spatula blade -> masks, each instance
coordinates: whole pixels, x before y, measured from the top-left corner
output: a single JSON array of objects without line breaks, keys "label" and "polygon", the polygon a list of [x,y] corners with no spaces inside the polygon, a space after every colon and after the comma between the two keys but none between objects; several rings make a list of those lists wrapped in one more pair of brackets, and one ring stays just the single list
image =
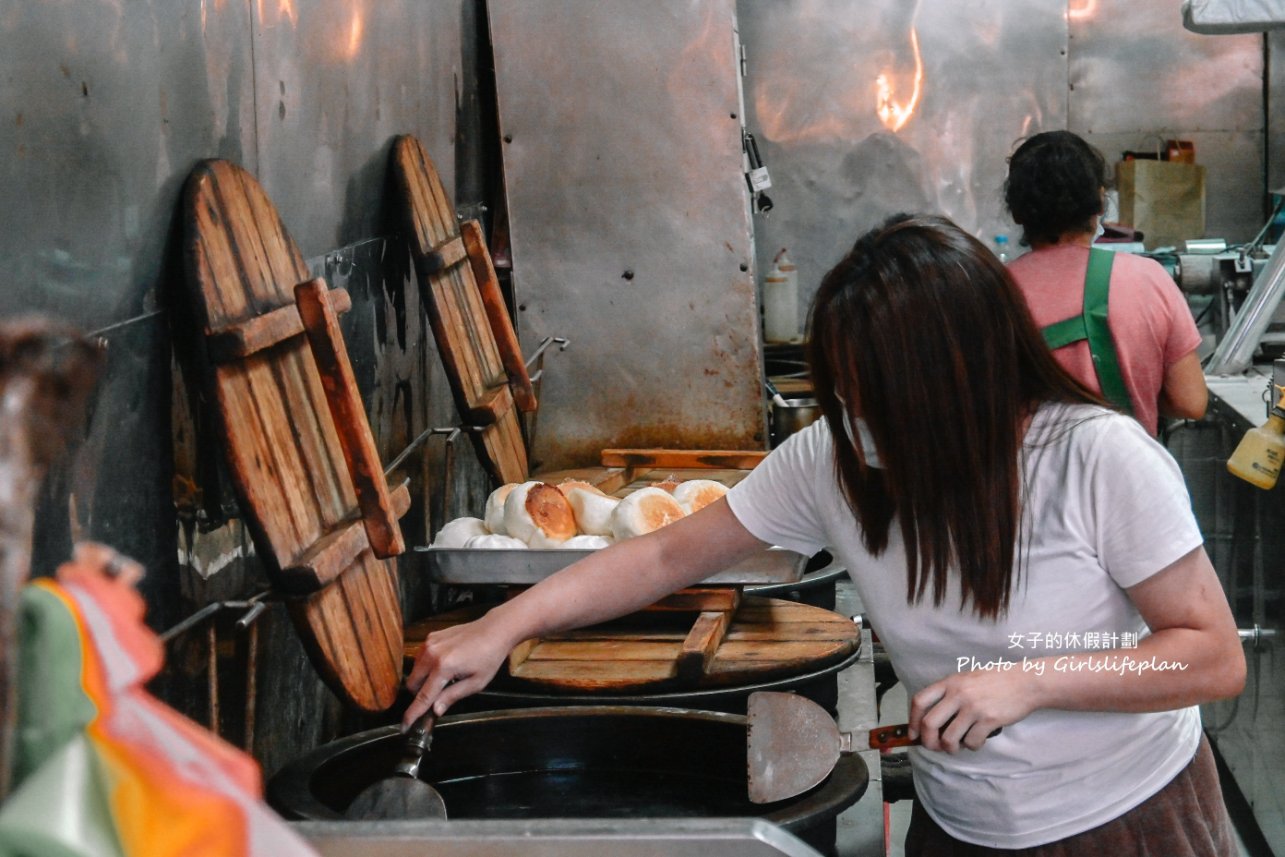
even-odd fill
[{"label": "spatula blade", "polygon": [[748,772],[748,796],[752,803],[769,803],[793,797],[817,785],[830,774],[841,754],[842,738],[836,723],[824,709],[807,699],[790,693],[756,692],[750,695],[747,708],[748,718],[747,752]]},{"label": "spatula blade", "polygon": [[407,776],[389,776],[372,784],[359,793],[345,813],[346,817],[354,820],[447,819],[446,807],[439,793],[426,782]]}]

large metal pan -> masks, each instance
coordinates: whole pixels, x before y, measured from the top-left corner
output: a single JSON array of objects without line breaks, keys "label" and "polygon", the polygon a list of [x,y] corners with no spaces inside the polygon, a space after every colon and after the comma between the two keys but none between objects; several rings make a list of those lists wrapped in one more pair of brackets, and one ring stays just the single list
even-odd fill
[{"label": "large metal pan", "polygon": [[[452,819],[533,818],[762,817],[796,833],[823,825],[860,798],[868,784],[868,770],[859,755],[844,756],[819,786],[791,800],[760,806],[748,801],[746,762],[747,720],[745,716],[677,709],[599,706],[500,711],[444,717],[434,730],[433,752],[426,756],[419,775],[440,790]],[[282,769],[268,784],[268,801],[288,819],[337,820],[359,792],[388,771],[400,749],[401,737],[395,726],[360,733],[325,746]]]}]

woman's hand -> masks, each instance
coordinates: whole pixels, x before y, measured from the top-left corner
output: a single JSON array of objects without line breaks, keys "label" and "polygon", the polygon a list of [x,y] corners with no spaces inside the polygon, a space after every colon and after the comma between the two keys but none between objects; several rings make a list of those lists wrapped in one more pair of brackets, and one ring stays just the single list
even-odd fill
[{"label": "woman's hand", "polygon": [[[957,752],[961,746],[979,749],[994,728],[1016,722],[1038,708],[1092,711],[1143,712],[1171,710],[1235,696],[1244,689],[1246,662],[1237,627],[1219,580],[1202,546],[1197,548],[1126,591],[1151,631],[1134,649],[1077,652],[1035,660],[1050,669],[979,670],[950,676],[924,688],[911,700],[910,735],[921,737],[924,748]],[[1103,664],[1104,658],[1122,665]]]},{"label": "woman's hand", "polygon": [[1016,672],[981,670],[954,674],[924,688],[912,698],[910,710],[910,736],[920,738],[923,748],[955,753],[964,748],[978,751],[997,728],[1023,720],[1033,709],[1032,694],[1026,684],[1029,678],[1022,673],[1019,666]]},{"label": "woman's hand", "polygon": [[428,636],[407,679],[407,687],[416,694],[403,717],[403,730],[432,707],[440,717],[455,702],[484,688],[495,675],[513,646],[490,613],[475,621],[433,632]]}]

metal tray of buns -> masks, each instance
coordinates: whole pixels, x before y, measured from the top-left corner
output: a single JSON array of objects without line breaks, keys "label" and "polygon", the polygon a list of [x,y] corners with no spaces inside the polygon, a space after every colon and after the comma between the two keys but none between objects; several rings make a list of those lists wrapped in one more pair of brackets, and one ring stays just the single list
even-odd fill
[{"label": "metal tray of buns", "polygon": [[[536,583],[596,551],[589,549],[476,549],[421,546],[415,548],[415,552],[426,556],[429,579],[437,583],[463,585],[511,584],[516,585]],[[771,547],[705,579],[696,585],[732,586],[739,585],[760,585],[797,582],[802,576],[809,557],[783,548]]]}]

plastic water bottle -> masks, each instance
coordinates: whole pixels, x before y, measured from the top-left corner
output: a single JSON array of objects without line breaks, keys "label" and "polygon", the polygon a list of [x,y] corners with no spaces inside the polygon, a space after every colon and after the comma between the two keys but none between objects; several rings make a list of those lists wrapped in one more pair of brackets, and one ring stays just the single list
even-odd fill
[{"label": "plastic water bottle", "polygon": [[1002,264],[1007,264],[1010,260],[1008,236],[1001,234],[994,237],[994,250],[997,257]]}]

